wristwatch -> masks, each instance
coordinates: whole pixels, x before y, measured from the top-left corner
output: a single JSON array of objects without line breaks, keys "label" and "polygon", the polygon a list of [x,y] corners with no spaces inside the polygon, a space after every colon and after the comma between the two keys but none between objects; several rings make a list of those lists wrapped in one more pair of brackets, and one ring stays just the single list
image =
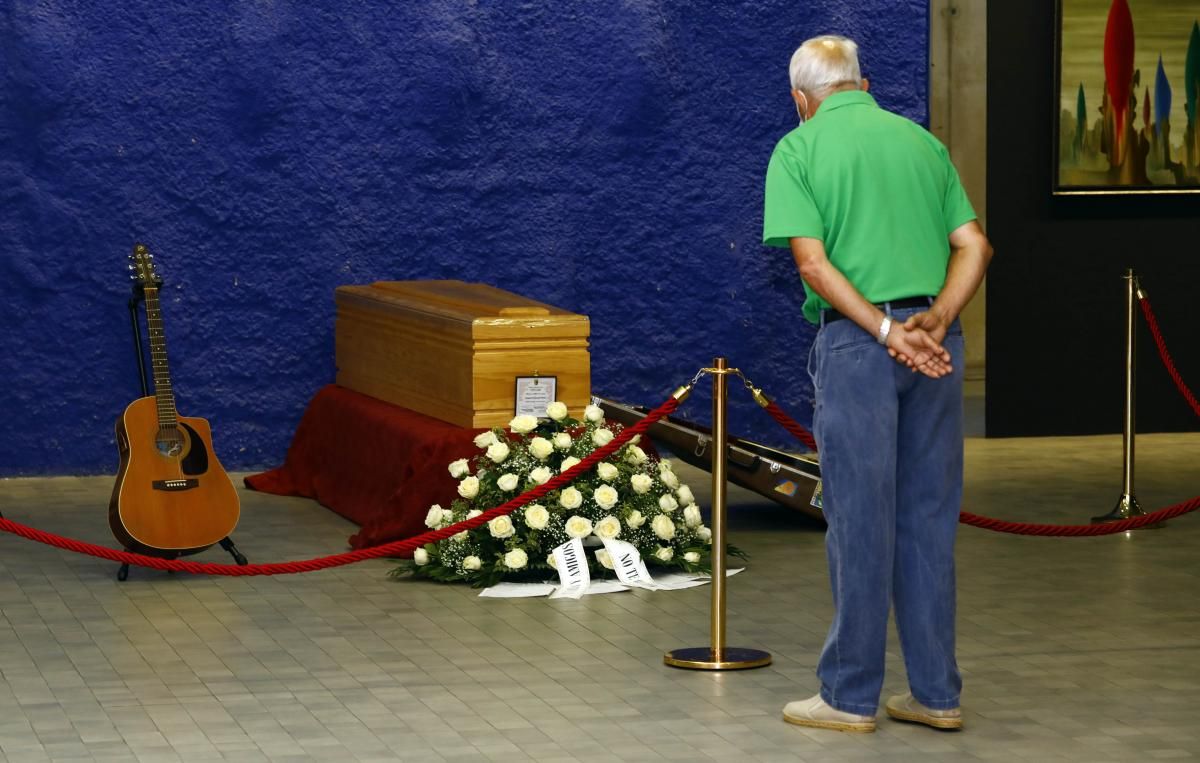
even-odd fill
[{"label": "wristwatch", "polygon": [[890,315],[885,315],[877,332],[877,340],[879,344],[886,346],[888,337],[892,324],[892,319]]}]

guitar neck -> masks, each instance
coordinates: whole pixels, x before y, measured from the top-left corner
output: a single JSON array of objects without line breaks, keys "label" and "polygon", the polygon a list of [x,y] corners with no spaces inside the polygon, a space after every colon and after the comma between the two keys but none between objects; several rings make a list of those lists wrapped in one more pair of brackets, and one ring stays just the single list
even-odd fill
[{"label": "guitar neck", "polygon": [[160,428],[173,427],[177,424],[177,415],[167,357],[165,336],[157,287],[147,285],[143,288],[145,300],[148,330],[158,419]]}]

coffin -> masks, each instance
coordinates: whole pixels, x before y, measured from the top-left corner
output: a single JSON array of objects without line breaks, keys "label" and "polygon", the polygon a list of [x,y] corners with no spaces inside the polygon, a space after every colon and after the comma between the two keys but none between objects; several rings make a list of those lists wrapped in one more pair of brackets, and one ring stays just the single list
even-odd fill
[{"label": "coffin", "polygon": [[580,416],[590,397],[589,318],[486,285],[452,280],[427,281],[390,281],[337,287],[335,297],[337,310],[335,328],[337,383],[343,387],[461,426],[480,428],[506,425],[514,416],[516,377],[556,377],[556,398],[567,404],[573,416]]}]

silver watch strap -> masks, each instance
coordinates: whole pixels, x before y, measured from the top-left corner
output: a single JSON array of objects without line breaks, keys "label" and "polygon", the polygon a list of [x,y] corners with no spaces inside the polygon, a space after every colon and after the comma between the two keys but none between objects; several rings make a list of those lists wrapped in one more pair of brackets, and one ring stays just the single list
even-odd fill
[{"label": "silver watch strap", "polygon": [[881,323],[877,333],[877,341],[882,345],[886,345],[888,336],[893,322],[891,316],[885,315]]}]

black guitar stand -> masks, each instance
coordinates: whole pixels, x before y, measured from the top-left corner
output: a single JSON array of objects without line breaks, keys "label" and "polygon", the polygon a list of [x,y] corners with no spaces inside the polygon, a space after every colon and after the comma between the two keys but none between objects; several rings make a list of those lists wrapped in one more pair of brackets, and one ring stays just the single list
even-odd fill
[{"label": "black guitar stand", "polygon": [[[134,348],[141,388],[142,397],[148,397],[151,393],[146,368],[142,336],[138,314],[139,307],[145,298],[141,283],[135,283],[128,304]],[[244,566],[248,564],[248,560],[236,547],[231,537],[228,536],[219,541],[220,547],[229,553],[237,565]],[[172,559],[177,558],[183,554],[179,552],[156,553],[155,549],[126,547],[125,551]],[[128,579],[130,564],[122,563],[117,574],[117,579],[122,582]],[[161,288],[162,283],[159,279],[156,284]]]}]

